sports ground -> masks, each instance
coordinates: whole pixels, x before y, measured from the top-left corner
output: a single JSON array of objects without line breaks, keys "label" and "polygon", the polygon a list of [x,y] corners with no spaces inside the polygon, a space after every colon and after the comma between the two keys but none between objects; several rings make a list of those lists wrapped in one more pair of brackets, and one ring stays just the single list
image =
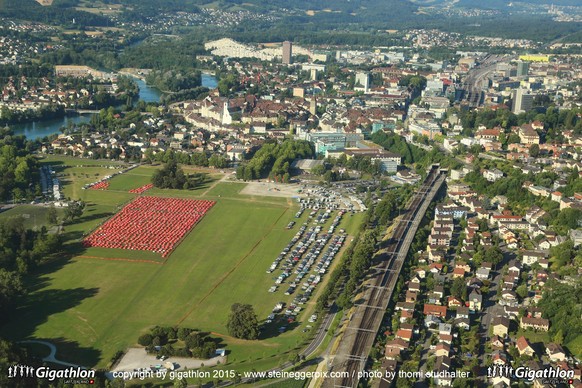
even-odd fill
[{"label": "sports ground", "polygon": [[[279,300],[289,302],[293,297],[284,295],[283,291],[267,293],[275,275],[264,272],[297,231],[285,229],[290,220],[296,220],[299,224],[307,219],[307,213],[298,220],[294,218],[298,205],[288,198],[258,197],[238,194],[246,184],[221,181],[225,174],[209,171],[208,182],[195,190],[177,191],[150,189],[143,195],[215,201],[213,205],[167,257],[148,251],[83,246],[82,240],[138,196],[128,191],[145,185],[156,168],[142,166],[112,178],[108,190],[82,190],[83,186],[117,170],[101,164],[72,159],[52,157],[49,161],[65,181],[64,196],[85,200],[87,206],[83,216],[64,229],[68,255],[44,267],[39,275],[28,280],[31,293],[19,309],[17,318],[0,330],[3,335],[18,340],[26,338],[45,339],[57,345],[59,359],[89,367],[108,368],[115,353],[136,345],[137,338],[155,325],[187,327],[210,332],[222,339],[229,356],[228,367],[244,370],[271,368],[289,359],[287,353],[300,346],[309,338],[310,332],[305,329],[310,312],[314,310],[315,298],[306,305],[298,327],[281,334],[275,333],[257,341],[238,340],[227,336],[226,324],[231,304],[238,302],[252,304],[260,320],[264,319]],[[342,221],[341,226],[350,232],[356,228],[360,218],[355,216]]]}]

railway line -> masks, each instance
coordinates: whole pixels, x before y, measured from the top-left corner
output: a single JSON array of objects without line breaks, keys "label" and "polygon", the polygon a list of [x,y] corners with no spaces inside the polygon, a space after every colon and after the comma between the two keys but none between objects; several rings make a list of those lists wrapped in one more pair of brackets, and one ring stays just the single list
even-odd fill
[{"label": "railway line", "polygon": [[470,107],[478,107],[483,104],[485,95],[484,92],[489,86],[489,75],[494,72],[497,67],[497,64],[508,60],[506,56],[492,55],[488,55],[483,57],[480,64],[475,68],[470,70],[463,83],[461,89],[464,91],[463,96],[463,101],[466,101]]},{"label": "railway line", "polygon": [[410,201],[403,216],[395,227],[391,236],[383,248],[379,264],[372,269],[369,280],[364,286],[364,296],[355,303],[355,311],[344,333],[330,369],[330,377],[324,381],[323,387],[356,387],[365,369],[366,362],[390,300],[405,259],[418,227],[429,205],[444,182],[446,175],[446,170],[442,170],[438,165],[433,164],[426,179]]}]

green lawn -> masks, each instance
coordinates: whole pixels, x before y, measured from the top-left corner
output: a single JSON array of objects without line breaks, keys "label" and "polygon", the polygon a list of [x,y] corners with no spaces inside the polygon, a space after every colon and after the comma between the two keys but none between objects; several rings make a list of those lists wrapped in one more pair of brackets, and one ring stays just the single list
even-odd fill
[{"label": "green lawn", "polygon": [[122,174],[117,175],[109,180],[110,186],[109,184],[108,190],[114,190],[127,191],[138,188],[151,183],[151,174],[138,174],[135,169],[130,171]]},{"label": "green lawn", "polygon": [[206,193],[206,196],[219,197],[225,197],[230,198],[239,196],[239,192],[246,187],[247,183],[237,183],[239,182],[233,183],[228,182],[226,183],[220,183],[218,184]]},{"label": "green lawn", "polygon": [[[166,261],[164,265],[148,263],[102,260],[85,256],[94,256],[119,258],[151,259],[154,253],[95,248],[79,251],[80,243],[69,243],[71,251],[81,256],[65,263],[53,272],[32,282],[30,287],[35,290],[18,313],[19,319],[1,331],[11,338],[44,338],[59,343],[59,353],[64,359],[90,366],[106,367],[115,352],[135,344],[138,336],[154,325],[177,325],[215,332],[224,337],[232,363],[248,362],[252,359],[275,356],[296,346],[303,339],[292,332],[262,341],[241,341],[228,338],[225,326],[230,306],[236,302],[252,303],[261,320],[265,318],[282,295],[268,293],[267,289],[273,284],[273,278],[265,270],[296,231],[284,229],[294,212],[285,206],[253,202],[241,207],[240,201],[224,199],[217,203]],[[96,226],[102,219],[85,215],[89,220],[65,227],[66,233],[82,232]],[[114,209],[111,205],[97,204],[90,210],[98,215],[105,211]],[[104,191],[94,193],[106,199],[111,193]],[[282,300],[290,301],[291,295]]]},{"label": "green lawn", "polygon": [[571,341],[565,344],[569,351],[577,357],[579,358],[582,357],[582,336],[577,337]]},{"label": "green lawn", "polygon": [[[16,207],[0,213],[0,220],[15,218],[23,218],[25,227],[33,229],[45,226],[49,229],[52,225],[48,224],[47,215],[49,208],[44,206],[28,205],[20,205]],[[62,218],[64,211],[57,207],[57,216]]]},{"label": "green lawn", "polygon": [[[217,200],[215,205],[166,260],[152,252],[99,248],[83,249],[82,238],[136,197],[125,190],[141,185],[154,167],[140,167],[111,180],[122,190],[81,190],[82,185],[96,174],[107,175],[112,171],[102,166],[77,167],[72,164],[61,164],[60,172],[70,178],[63,189],[74,198],[82,199],[87,203],[83,217],[63,227],[68,256],[41,269],[42,273],[26,281],[31,294],[20,302],[16,320],[0,329],[0,335],[16,340],[27,338],[45,339],[56,344],[58,348],[57,358],[91,367],[107,367],[112,356],[118,351],[136,345],[137,338],[155,325],[188,327],[211,332],[221,338],[229,353],[229,362],[222,367],[240,370],[267,369],[287,361],[289,353],[306,342],[312,333],[302,333],[307,316],[300,315],[297,328],[280,335],[272,335],[282,323],[271,324],[265,337],[258,341],[242,341],[227,336],[226,324],[231,304],[241,302],[253,305],[260,321],[268,316],[277,301],[291,302],[294,296],[284,296],[285,284],[275,293],[266,292],[280,272],[267,274],[266,270],[296,232],[298,227],[288,230],[284,227],[293,219],[298,225],[308,220],[306,211],[299,220],[294,218],[297,204],[284,198],[246,196],[238,194],[245,183],[213,182],[198,190],[181,191],[153,189],[146,194],[188,198],[201,198]],[[362,217],[358,215],[346,215],[341,225],[352,234]]]},{"label": "green lawn", "polygon": [[522,336],[524,336],[532,343],[536,343],[540,342],[545,343],[551,342],[550,339],[549,335],[547,332],[530,330],[518,329],[516,336],[516,338],[518,338]]}]

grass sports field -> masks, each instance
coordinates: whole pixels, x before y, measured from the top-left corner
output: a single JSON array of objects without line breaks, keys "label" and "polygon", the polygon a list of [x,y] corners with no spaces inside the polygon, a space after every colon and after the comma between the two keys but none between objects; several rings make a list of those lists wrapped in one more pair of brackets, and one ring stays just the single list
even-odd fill
[{"label": "grass sports field", "polygon": [[[227,336],[226,324],[231,304],[239,302],[252,304],[260,320],[265,319],[277,301],[289,302],[294,298],[283,294],[285,287],[274,293],[267,293],[278,273],[267,274],[265,270],[297,231],[297,226],[289,231],[285,226],[293,219],[298,225],[307,220],[307,212],[298,220],[294,218],[298,205],[284,198],[247,197],[238,193],[246,184],[219,181],[223,174],[211,173],[209,182],[202,187],[192,191],[149,190],[146,195],[215,200],[215,204],[169,256],[164,260],[158,253],[102,248],[82,248],[81,239],[137,196],[126,191],[147,184],[154,167],[140,167],[112,179],[109,190],[81,190],[82,186],[114,171],[107,166],[96,164],[89,166],[78,165],[84,161],[53,157],[50,161],[59,163],[58,171],[66,181],[64,191],[70,197],[83,199],[88,204],[84,215],[72,225],[66,225],[64,231],[69,255],[45,267],[39,276],[27,280],[31,291],[18,312],[18,318],[0,330],[2,334],[13,339],[33,338],[49,340],[58,346],[57,358],[89,367],[107,368],[115,353],[135,345],[139,336],[155,325],[188,327],[211,332],[220,337],[229,353],[227,368],[264,370],[289,359],[287,353],[304,342],[309,334],[303,332],[315,298],[298,319],[303,322],[295,329],[255,341],[238,340]],[[353,230],[362,218],[357,216],[345,218],[340,226]]]}]

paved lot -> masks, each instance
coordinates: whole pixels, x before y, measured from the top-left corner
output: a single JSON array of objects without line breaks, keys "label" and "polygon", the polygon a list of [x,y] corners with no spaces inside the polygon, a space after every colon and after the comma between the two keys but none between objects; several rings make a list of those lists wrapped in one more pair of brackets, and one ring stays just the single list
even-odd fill
[{"label": "paved lot", "polygon": [[227,357],[217,357],[206,360],[199,360],[191,358],[187,358],[171,357],[164,361],[157,360],[154,355],[147,354],[143,348],[130,348],[114,369],[112,371],[129,371],[140,368],[145,368],[159,364],[163,365],[167,362],[173,362],[177,369],[182,369],[186,367],[190,369],[200,368],[203,363],[206,366],[213,366],[219,363],[223,364],[227,362]]},{"label": "paved lot", "polygon": [[297,191],[301,189],[301,185],[293,184],[283,184],[263,182],[247,182],[247,185],[240,193],[244,195],[266,196],[281,197],[289,198],[292,197],[299,197],[297,196],[305,197]]}]

